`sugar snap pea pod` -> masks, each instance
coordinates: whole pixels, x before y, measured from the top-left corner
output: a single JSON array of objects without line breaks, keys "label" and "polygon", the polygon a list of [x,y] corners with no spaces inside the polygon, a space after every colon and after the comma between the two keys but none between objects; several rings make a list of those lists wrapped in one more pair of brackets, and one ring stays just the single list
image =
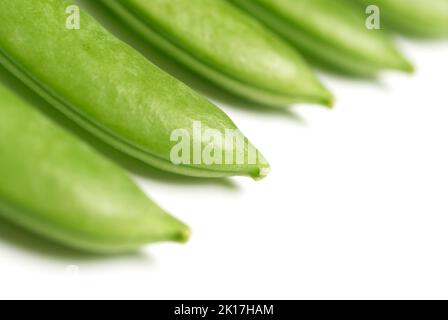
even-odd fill
[{"label": "sugar snap pea pod", "polygon": [[163,241],[186,241],[189,234],[189,228],[166,213],[144,195],[123,170],[101,156],[84,143],[52,122],[33,106],[22,100],[0,84],[0,216],[9,220],[40,235],[68,246],[88,251],[103,253],[113,253],[135,249],[147,243]]},{"label": "sugar snap pea pod", "polygon": [[365,5],[377,5],[380,9],[380,15],[384,20],[385,24],[407,34],[420,37],[448,37],[448,0],[359,0],[350,0],[357,1]]},{"label": "sugar snap pea pod", "polygon": [[[156,67],[135,50],[113,36],[88,15],[81,11],[78,29],[71,0],[40,0],[36,1],[22,0],[0,0],[0,62],[27,85],[76,122],[116,148],[155,167],[180,174],[200,177],[251,176],[259,179],[267,174],[269,166],[260,154],[256,160],[249,161],[248,151],[255,149],[247,141],[242,148],[239,144],[223,143],[218,139],[212,139],[205,134],[212,129],[224,136],[227,131],[236,131],[237,127],[221,110],[182,83]],[[194,149],[205,152],[210,149],[219,153],[243,155],[245,161],[204,161],[201,157],[192,160],[194,152],[179,161],[173,161],[172,152],[180,141],[173,139],[180,130],[189,133],[182,135],[183,139],[191,138],[190,146],[199,146]],[[197,122],[201,124],[199,134],[195,133],[194,126]],[[188,155],[186,146],[181,156]]]},{"label": "sugar snap pea pod", "polygon": [[412,71],[412,65],[403,57],[383,30],[371,30],[366,27],[366,18],[365,11],[351,3],[338,0],[253,0],[249,1],[241,0],[228,0],[245,9],[249,13],[257,17],[297,46],[308,59],[321,65],[347,73],[363,75],[372,75],[382,69],[396,69],[406,71]]},{"label": "sugar snap pea pod", "polygon": [[223,0],[102,0],[100,1],[132,28],[141,34],[151,46],[156,47],[197,73],[235,94],[263,104],[280,106],[300,102],[307,102],[331,105],[334,98],[320,83],[297,52],[282,40],[254,19]]}]

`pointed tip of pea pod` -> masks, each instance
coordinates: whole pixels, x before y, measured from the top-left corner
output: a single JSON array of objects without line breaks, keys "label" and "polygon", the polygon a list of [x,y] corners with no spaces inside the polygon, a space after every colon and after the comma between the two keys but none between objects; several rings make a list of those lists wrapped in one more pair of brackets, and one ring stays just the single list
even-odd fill
[{"label": "pointed tip of pea pod", "polygon": [[185,226],[175,234],[173,238],[173,241],[183,244],[188,242],[191,236],[192,232],[190,228],[186,226]]},{"label": "pointed tip of pea pod", "polygon": [[251,176],[255,181],[259,181],[267,177],[271,170],[270,166],[268,165],[264,166],[259,168],[257,173],[256,173]]},{"label": "pointed tip of pea pod", "polygon": [[409,74],[414,74],[416,70],[415,66],[409,61],[405,59],[404,58],[403,64],[401,68],[401,70]]},{"label": "pointed tip of pea pod", "polygon": [[310,81],[308,87],[303,90],[301,95],[298,95],[299,98],[294,102],[298,103],[306,103],[320,105],[327,107],[331,109],[335,103],[335,97],[326,87],[316,80],[317,81]]},{"label": "pointed tip of pea pod", "polygon": [[260,153],[258,153],[258,162],[255,169],[250,173],[250,177],[256,181],[260,181],[268,176],[271,170],[271,169],[270,165],[265,157]]},{"label": "pointed tip of pea pod", "polygon": [[415,68],[412,62],[409,61],[407,57],[405,57],[402,53],[397,50],[393,59],[389,62],[390,64],[390,69],[394,69],[400,71],[410,74],[412,74],[415,72]]},{"label": "pointed tip of pea pod", "polygon": [[321,93],[316,99],[316,103],[317,103],[330,109],[331,109],[334,107],[336,98],[335,97],[329,90],[324,87],[321,88]]},{"label": "pointed tip of pea pod", "polygon": [[416,69],[413,64],[406,60],[403,60],[401,63],[390,67],[389,70],[394,71],[398,71],[406,74],[411,75],[415,73]]},{"label": "pointed tip of pea pod", "polygon": [[192,233],[190,227],[183,222],[162,209],[158,208],[158,209],[153,210],[151,216],[148,215],[148,220],[144,223],[140,224],[144,231],[142,231],[145,236],[143,238],[147,240],[143,244],[155,242],[173,242],[182,244],[187,242],[190,238]]},{"label": "pointed tip of pea pod", "polygon": [[192,234],[191,230],[187,225],[180,221],[176,219],[176,226],[172,231],[168,237],[170,241],[175,242],[182,244],[184,244],[188,242]]},{"label": "pointed tip of pea pod", "polygon": [[335,97],[331,91],[319,80],[316,79],[316,85],[317,91],[315,91],[315,95],[314,93],[316,103],[317,103],[326,107],[330,109],[332,109],[335,103]]},{"label": "pointed tip of pea pod", "polygon": [[333,109],[335,104],[336,99],[334,95],[332,93],[328,92],[327,93],[327,98],[326,96],[324,100],[323,98],[322,104],[326,107],[330,109]]}]

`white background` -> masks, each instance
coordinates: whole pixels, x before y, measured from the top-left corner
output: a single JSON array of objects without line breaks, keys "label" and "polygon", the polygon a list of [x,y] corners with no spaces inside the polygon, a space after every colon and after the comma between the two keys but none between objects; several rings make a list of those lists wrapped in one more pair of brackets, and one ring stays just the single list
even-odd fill
[{"label": "white background", "polygon": [[61,249],[8,226],[0,226],[0,298],[202,298],[264,299],[281,298],[448,298],[448,102],[448,43],[403,41],[402,46],[418,68],[416,75],[386,74],[377,82],[346,79],[325,75],[321,77],[337,95],[338,103],[333,111],[314,106],[296,106],[290,113],[247,109],[220,104],[270,161],[273,171],[267,179],[257,182],[244,178],[221,180],[201,180],[169,176],[150,171],[145,178],[137,177],[139,182],[158,203],[189,224],[193,230],[192,240],[186,245],[163,244],[147,247],[140,253],[117,257],[98,257],[76,254]]}]

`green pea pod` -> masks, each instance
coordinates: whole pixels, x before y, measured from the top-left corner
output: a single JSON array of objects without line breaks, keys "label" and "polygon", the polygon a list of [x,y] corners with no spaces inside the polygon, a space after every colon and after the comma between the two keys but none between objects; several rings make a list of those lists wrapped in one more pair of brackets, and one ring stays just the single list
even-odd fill
[{"label": "green pea pod", "polygon": [[88,251],[104,253],[113,253],[135,249],[147,243],[163,241],[186,241],[190,232],[186,226],[166,213],[150,200],[143,193],[121,169],[95,152],[88,146],[49,120],[34,107],[19,98],[0,84],[0,215],[36,233],[65,245]]},{"label": "green pea pod", "polygon": [[[37,1],[21,0],[0,0],[0,62],[15,75],[54,106],[95,135],[116,148],[155,167],[180,174],[200,177],[251,176],[259,179],[267,174],[269,166],[261,155],[250,161],[247,155],[254,148],[247,140],[242,148],[240,144],[220,143],[220,139],[212,139],[205,134],[212,129],[224,136],[227,131],[237,131],[237,127],[221,110],[179,81],[162,71],[133,49],[113,36],[88,15],[81,11],[78,18],[78,8],[67,0],[41,0]],[[214,153],[236,155],[239,161],[204,161],[201,157],[193,159],[193,151],[189,158],[185,146],[181,161],[173,161],[172,152],[179,142],[173,139],[179,131],[188,133],[190,145],[201,151],[213,149]],[[200,123],[200,132],[195,131],[194,123]],[[181,139],[186,140],[186,134]]]},{"label": "green pea pod", "polygon": [[380,15],[384,20],[386,25],[409,35],[421,37],[448,37],[448,0],[355,0],[366,6],[371,5],[377,5],[380,9]]},{"label": "green pea pod", "polygon": [[372,30],[367,28],[365,11],[348,2],[331,0],[229,0],[231,1],[259,19],[297,46],[309,60],[326,67],[350,74],[363,75],[372,75],[382,69],[396,69],[410,72],[414,69],[407,60],[401,55],[387,35],[381,30]]},{"label": "green pea pod", "polygon": [[192,70],[232,93],[263,104],[279,106],[302,102],[318,103],[331,106],[334,98],[320,83],[297,52],[254,19],[222,0],[101,0],[108,7],[129,26],[142,35],[153,46],[158,48]]}]

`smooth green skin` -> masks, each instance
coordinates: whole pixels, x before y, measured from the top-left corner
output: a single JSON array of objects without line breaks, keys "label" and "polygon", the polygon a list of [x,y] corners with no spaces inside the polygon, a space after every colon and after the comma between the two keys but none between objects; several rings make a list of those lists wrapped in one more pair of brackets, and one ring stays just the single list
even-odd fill
[{"label": "smooth green skin", "polygon": [[[237,130],[236,126],[225,113],[179,81],[164,72],[148,61],[139,53],[113,36],[88,15],[81,11],[81,30],[69,30],[65,27],[68,15],[64,11],[73,2],[66,0],[0,0],[0,62],[27,85],[72,119],[98,137],[118,149],[146,163],[161,169],[184,175],[203,177],[250,176],[260,179],[267,174],[269,166],[261,155],[255,165],[246,163],[228,165],[224,164],[174,165],[170,160],[170,151],[177,142],[169,141],[173,130],[184,128],[193,136],[192,121],[201,121],[203,130],[209,128],[219,130],[223,135],[226,129]],[[203,138],[199,143],[203,149],[210,143]],[[246,152],[248,150],[227,150],[223,151]]]},{"label": "smooth green skin", "polygon": [[143,0],[100,0],[129,26],[138,32],[153,46],[158,48],[192,70],[232,93],[262,104],[278,106],[286,106],[299,102],[319,103],[330,106],[333,102],[333,97],[320,83],[299,54],[285,42],[254,19],[223,0]]},{"label": "smooth green skin", "polygon": [[381,30],[370,30],[366,28],[365,23],[367,17],[360,8],[350,3],[338,0],[228,0],[239,6],[265,23],[295,45],[311,61],[341,72],[358,75],[373,75],[382,69],[396,69],[409,72],[413,70],[412,66],[400,53],[386,34]]},{"label": "smooth green skin", "polygon": [[385,21],[385,25],[412,36],[423,37],[448,37],[448,0],[348,0],[358,2],[365,5],[377,5],[381,10],[381,14]]},{"label": "smooth green skin", "polygon": [[132,250],[148,243],[164,241],[186,241],[190,233],[188,227],[166,213],[144,195],[123,170],[101,156],[84,143],[59,127],[45,117],[34,107],[19,98],[0,84],[0,215],[42,236],[77,249],[102,253],[111,253]]}]

